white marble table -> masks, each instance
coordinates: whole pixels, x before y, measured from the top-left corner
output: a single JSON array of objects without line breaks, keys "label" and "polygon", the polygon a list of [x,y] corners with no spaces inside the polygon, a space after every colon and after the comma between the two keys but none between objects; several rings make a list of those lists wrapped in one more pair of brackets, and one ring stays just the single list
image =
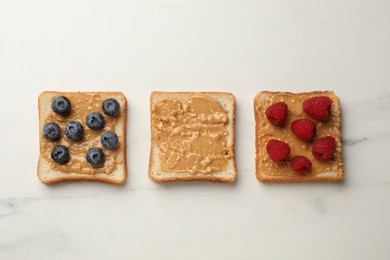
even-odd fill
[{"label": "white marble table", "polygon": [[[221,1],[160,0],[142,1],[0,1],[0,64],[1,112],[0,237],[0,259],[291,259],[389,259],[390,209],[390,75],[390,6],[388,1]],[[122,91],[129,100],[128,145],[129,176],[126,184],[121,187],[98,183],[72,183],[49,186],[43,185],[36,176],[38,153],[38,126],[37,97],[42,90],[78,91]],[[268,185],[259,183],[255,177],[254,121],[252,103],[254,95],[260,90],[307,91],[332,88],[342,101],[345,172],[345,182],[339,183],[280,184]],[[154,90],[187,91],[231,91],[237,97],[236,148],[239,177],[233,185],[196,182],[186,183],[156,184],[147,177],[150,138],[149,127],[149,93]]]}]

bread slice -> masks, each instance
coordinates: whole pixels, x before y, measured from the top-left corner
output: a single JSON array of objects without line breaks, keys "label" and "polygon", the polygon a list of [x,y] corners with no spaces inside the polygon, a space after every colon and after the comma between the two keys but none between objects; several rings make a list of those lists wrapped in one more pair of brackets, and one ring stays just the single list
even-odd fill
[{"label": "bread slice", "polygon": [[[46,91],[41,93],[38,99],[40,144],[40,155],[37,170],[37,174],[40,180],[45,184],[49,184],[67,181],[99,181],[114,184],[119,184],[125,181],[127,174],[126,149],[126,133],[127,111],[127,101],[125,96],[120,92],[62,92]],[[119,147],[114,150],[109,151],[101,145],[98,139],[94,141],[93,146],[101,147],[106,154],[106,161],[101,169],[90,166],[83,165],[80,170],[72,168],[65,172],[57,168],[55,163],[50,156],[51,151],[49,147],[65,142],[64,127],[65,123],[70,120],[76,120],[82,123],[85,133],[92,130],[87,127],[85,123],[85,118],[87,113],[95,111],[100,112],[104,117],[106,121],[106,125],[104,129],[99,131],[96,135],[103,133],[106,130],[114,131],[117,135],[119,140]],[[61,95],[68,97],[71,103],[71,112],[69,116],[63,117],[55,114],[51,107],[52,100],[56,97]],[[50,141],[43,137],[42,132],[43,126],[49,121],[53,121],[52,118],[58,118],[61,129],[61,137],[59,141]],[[120,113],[114,117],[109,118],[102,111],[101,102],[108,98],[114,98],[120,103]],[[79,119],[75,117],[78,102],[84,103],[85,111],[80,109]],[[71,161],[67,164],[72,165],[72,157],[75,152],[71,150],[73,144],[70,144]],[[86,140],[86,133],[82,140],[74,144],[74,146],[78,145]],[[85,160],[85,154],[80,154],[78,159]],[[111,161],[108,161],[107,154],[112,155]],[[109,168],[111,173],[101,172]],[[85,173],[82,169],[94,172]],[[108,120],[112,123],[108,129]],[[115,166],[111,162],[115,160]]]},{"label": "bread slice", "polygon": [[[263,182],[299,182],[332,181],[339,181],[343,179],[344,175],[342,154],[341,131],[341,111],[340,102],[336,95],[331,91],[318,91],[303,93],[278,92],[262,91],[255,96],[254,101],[254,110],[256,125],[256,173],[257,179]],[[297,138],[290,130],[290,122],[300,118],[310,118],[317,124],[317,134],[315,138],[331,135],[336,139],[336,151],[332,160],[325,162],[320,162],[312,155],[311,151],[312,143],[308,143]],[[313,163],[311,172],[304,175],[295,173],[288,162],[282,163],[275,163],[269,157],[266,150],[266,144],[271,138],[281,139],[289,144],[291,148],[291,153],[289,159],[296,155],[304,155]],[[314,96],[327,96],[331,98],[332,102],[330,119],[326,122],[321,122],[310,117],[304,113],[302,106],[303,101]],[[275,126],[270,123],[265,115],[265,110],[272,104],[281,101],[286,102],[289,107],[286,125],[282,127]]]},{"label": "bread slice", "polygon": [[[235,113],[235,98],[231,93],[221,92],[153,92],[150,97],[151,115],[151,145],[149,167],[149,177],[153,180],[157,182],[182,181],[191,181],[196,180],[231,183],[236,179],[237,172],[234,154],[234,135]],[[226,147],[230,150],[231,156],[227,161],[227,167],[220,171],[216,171],[208,173],[183,171],[165,171],[161,170],[161,164],[160,149],[155,138],[154,137],[159,130],[157,126],[153,124],[153,110],[157,103],[163,100],[177,100],[181,102],[194,97],[202,97],[209,98],[219,103],[226,112],[228,121],[224,127],[227,132],[226,140]]]}]

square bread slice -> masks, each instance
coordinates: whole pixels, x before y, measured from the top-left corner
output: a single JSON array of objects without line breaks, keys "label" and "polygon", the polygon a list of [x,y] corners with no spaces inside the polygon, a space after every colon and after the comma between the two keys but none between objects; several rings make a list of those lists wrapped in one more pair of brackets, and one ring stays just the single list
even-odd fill
[{"label": "square bread slice", "polygon": [[[343,179],[344,174],[343,165],[341,135],[341,113],[340,102],[336,95],[331,91],[318,91],[303,93],[278,92],[262,91],[255,96],[254,101],[254,110],[256,125],[256,173],[257,179],[263,182],[292,182],[339,181]],[[332,159],[328,161],[319,161],[311,154],[312,142],[306,142],[300,139],[291,131],[290,126],[291,122],[301,118],[309,118],[315,122],[317,127],[317,133],[314,138],[315,139],[329,135],[334,137],[336,145],[335,153]],[[290,160],[294,156],[299,155],[307,157],[312,163],[312,168],[310,172],[306,174],[299,174],[293,171],[288,161],[280,163],[276,163],[271,160],[266,150],[266,144],[271,139],[275,139],[283,141],[290,145],[291,151],[288,159]],[[326,122],[322,122],[312,118],[304,113],[302,105],[305,100],[315,96],[327,96],[333,101],[330,110],[330,119]],[[273,125],[266,116],[266,109],[275,102],[285,102],[288,106],[288,111],[285,125],[281,127]]]},{"label": "square bread slice", "polygon": [[[229,183],[235,180],[237,173],[234,152],[235,97],[231,93],[221,92],[152,92],[150,98],[151,120],[151,144],[149,168],[149,177],[156,182],[183,181],[197,180]],[[176,105],[180,112],[172,112],[168,107],[160,108],[164,102]],[[201,144],[196,142],[208,140]],[[217,134],[215,129],[221,130]],[[212,142],[209,138],[216,138]],[[162,117],[157,117],[160,112]],[[213,122],[217,125],[212,126]]]},{"label": "square bread slice", "polygon": [[[67,181],[99,181],[114,184],[120,184],[125,181],[127,174],[126,149],[127,100],[122,92],[62,92],[46,91],[41,93],[38,99],[40,144],[40,155],[37,170],[37,174],[40,180],[45,184],[49,184]],[[79,121],[83,125],[84,131],[83,138],[79,141],[72,141],[64,134],[64,125],[71,120]],[[87,149],[93,147],[99,147],[105,152],[105,162],[101,167],[95,168],[90,165],[86,160],[85,154]],[[71,106],[71,111],[66,117],[55,113],[52,108],[52,100],[58,96],[65,96],[70,100]],[[60,144],[65,145],[69,148],[70,156],[70,161],[62,165],[56,163],[51,157],[51,152],[54,147]],[[99,112],[105,117],[105,127],[101,130],[90,130],[86,124],[86,115],[91,112]],[[43,136],[42,131],[45,124],[54,121],[61,127],[60,139],[56,141],[50,141]],[[108,149],[102,146],[100,142],[100,135],[106,131],[116,132],[119,142],[117,149]],[[113,98],[117,100],[120,105],[120,113],[114,116],[109,116],[104,113],[102,109],[102,102],[109,98]]]}]

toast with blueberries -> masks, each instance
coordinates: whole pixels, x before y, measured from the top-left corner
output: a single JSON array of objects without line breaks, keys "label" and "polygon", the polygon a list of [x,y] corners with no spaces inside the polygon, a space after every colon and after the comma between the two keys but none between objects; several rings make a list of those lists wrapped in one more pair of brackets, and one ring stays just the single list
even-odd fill
[{"label": "toast with blueberries", "polygon": [[151,145],[149,167],[149,177],[157,182],[184,181],[192,181],[197,180],[229,183],[234,181],[237,175],[234,151],[235,100],[234,96],[230,93],[224,92],[153,92],[150,98],[151,120]]},{"label": "toast with blueberries", "polygon": [[37,170],[38,177],[44,184],[49,184],[67,181],[99,181],[114,184],[124,183],[127,175],[126,152],[126,137],[127,103],[126,97],[120,92],[59,92],[45,91],[38,97],[40,145],[40,155]]},{"label": "toast with blueberries", "polygon": [[262,91],[254,99],[254,110],[256,125],[256,177],[263,182],[291,182],[340,181],[344,178],[341,136],[341,112],[340,101],[332,91],[318,91],[303,93],[275,92]]}]

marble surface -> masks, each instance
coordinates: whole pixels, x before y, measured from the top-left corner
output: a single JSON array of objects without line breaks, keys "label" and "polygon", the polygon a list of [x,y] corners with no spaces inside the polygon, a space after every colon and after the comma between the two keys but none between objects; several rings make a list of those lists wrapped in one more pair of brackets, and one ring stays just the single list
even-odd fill
[{"label": "marble surface", "polygon": [[[0,63],[1,113],[0,236],[0,259],[316,259],[389,259],[390,209],[390,162],[389,158],[390,134],[390,15],[390,4],[387,0],[367,1],[221,1],[160,0],[138,1],[0,1]],[[43,185],[35,175],[39,150],[37,98],[42,90],[79,91],[121,91],[127,96],[129,104],[128,133],[128,149],[129,175],[126,184],[120,187],[99,183],[72,183],[49,186]],[[342,130],[344,143],[345,179],[344,183],[262,184],[255,179],[254,121],[252,103],[254,95],[261,90],[278,90],[298,92],[333,89],[341,100],[343,117]],[[197,182],[156,184],[147,177],[150,139],[149,126],[149,95],[152,90],[186,91],[230,91],[237,97],[236,152],[239,177],[233,185]]]}]

